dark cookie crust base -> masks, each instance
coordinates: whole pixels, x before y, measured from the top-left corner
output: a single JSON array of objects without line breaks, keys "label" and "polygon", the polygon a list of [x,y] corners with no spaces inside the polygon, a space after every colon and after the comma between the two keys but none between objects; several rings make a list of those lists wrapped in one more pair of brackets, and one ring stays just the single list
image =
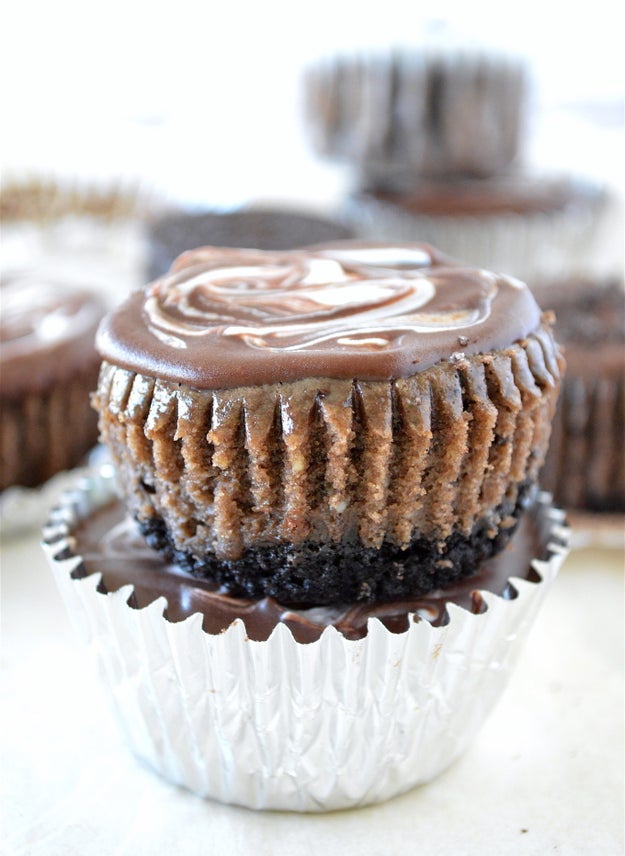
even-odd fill
[{"label": "dark cookie crust base", "polygon": [[425,594],[455,582],[474,573],[481,562],[500,552],[510,540],[529,501],[530,487],[522,486],[516,505],[507,508],[505,502],[499,509],[503,519],[507,518],[511,525],[500,529],[493,538],[486,522],[479,523],[468,537],[456,532],[442,543],[422,538],[416,539],[406,551],[386,541],[380,549],[368,548],[357,542],[336,544],[306,542],[300,545],[282,544],[264,545],[249,550],[237,561],[220,560],[210,554],[200,558],[176,549],[163,521],[159,518],[138,522],[140,530],[150,546],[197,578],[214,580],[235,597],[272,597],[285,605],[323,605],[348,602],[380,602]]}]

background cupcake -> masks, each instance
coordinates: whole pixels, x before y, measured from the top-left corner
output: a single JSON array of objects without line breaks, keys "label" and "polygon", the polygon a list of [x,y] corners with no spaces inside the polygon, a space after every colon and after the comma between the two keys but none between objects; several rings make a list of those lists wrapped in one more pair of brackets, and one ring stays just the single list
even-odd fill
[{"label": "background cupcake", "polygon": [[319,157],[342,159],[353,181],[341,204],[342,217],[359,237],[395,241],[425,240],[475,265],[510,273],[528,282],[590,270],[600,237],[607,201],[607,191],[595,181],[559,172],[552,173],[527,168],[527,107],[529,100],[529,69],[523,61],[488,50],[460,50],[450,47],[438,50],[380,51],[365,55],[344,53],[315,62],[303,74],[304,126]]},{"label": "background cupcake", "polygon": [[[0,348],[0,436],[2,447],[0,522],[4,536],[17,535],[39,530],[56,498],[76,467],[86,466],[98,441],[97,423],[88,400],[97,383],[98,363],[93,342],[98,321],[105,311],[143,281],[143,228],[150,195],[140,180],[60,175],[55,171],[33,169],[26,172],[7,169],[2,175],[0,205],[2,224],[2,257],[0,277],[0,308],[3,315]],[[151,198],[154,214],[160,207]]]},{"label": "background cupcake", "polygon": [[470,260],[472,264],[511,273],[530,283],[591,271],[598,250],[602,214],[606,203],[605,190],[592,182],[565,177],[511,173],[504,177],[474,180],[450,180],[443,183],[423,182],[408,194],[363,189],[346,196],[343,208],[345,220],[358,235],[388,240],[414,240],[418,235],[456,257]]},{"label": "background cupcake", "polygon": [[344,162],[354,170],[360,184],[379,188],[404,190],[414,185],[417,177],[440,178],[481,176],[486,177],[505,172],[516,160],[523,134],[527,70],[522,62],[507,55],[477,50],[412,50],[399,48],[388,52],[376,51],[328,56],[308,66],[303,75],[303,111],[305,126],[314,149],[320,156]]},{"label": "background cupcake", "polygon": [[89,397],[97,381],[99,362],[94,343],[96,329],[105,309],[105,303],[91,292],[71,285],[32,279],[14,279],[1,285],[2,319],[0,326],[0,370],[2,377],[0,392],[0,440],[2,455],[0,490],[15,485],[37,487],[55,474],[78,465],[98,441],[97,422],[89,404]]},{"label": "background cupcake", "polygon": [[144,225],[149,211],[154,217],[164,204],[149,188],[149,182],[112,175],[98,179],[40,169],[26,172],[8,170],[1,176],[0,215],[2,223],[2,279],[31,278],[73,284],[94,292],[109,306],[144,281]]},{"label": "background cupcake", "polygon": [[625,513],[625,458],[623,444],[625,433],[625,292],[622,281],[613,280],[581,281],[554,282],[534,289],[540,299],[547,300],[556,313],[556,329],[558,338],[565,347],[567,370],[556,412],[552,442],[541,478],[542,483],[565,508],[601,512]]},{"label": "background cupcake", "polygon": [[175,210],[151,219],[148,223],[146,232],[147,248],[147,280],[151,280],[166,273],[177,257],[187,250],[206,245],[274,250],[280,250],[353,237],[351,231],[346,225],[327,217],[300,209],[259,207],[245,207],[230,211],[199,211]]}]

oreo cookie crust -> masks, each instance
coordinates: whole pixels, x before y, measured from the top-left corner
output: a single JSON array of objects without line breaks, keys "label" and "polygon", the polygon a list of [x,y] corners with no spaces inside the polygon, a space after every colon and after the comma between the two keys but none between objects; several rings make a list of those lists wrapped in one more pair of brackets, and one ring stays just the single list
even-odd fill
[{"label": "oreo cookie crust", "polygon": [[502,550],[511,538],[528,503],[528,491],[522,487],[515,507],[505,503],[495,512],[507,521],[494,538],[486,521],[479,522],[468,536],[455,532],[441,543],[425,538],[416,538],[405,549],[389,541],[384,541],[379,548],[366,547],[356,538],[336,544],[305,541],[300,544],[276,544],[249,548],[235,561],[221,560],[209,552],[201,558],[177,548],[163,520],[157,517],[139,523],[139,528],[147,543],[166,558],[197,578],[211,580],[223,586],[235,597],[271,597],[286,605],[313,604],[323,605],[347,602],[387,602],[410,595],[419,596],[445,587],[474,574],[478,565]]}]

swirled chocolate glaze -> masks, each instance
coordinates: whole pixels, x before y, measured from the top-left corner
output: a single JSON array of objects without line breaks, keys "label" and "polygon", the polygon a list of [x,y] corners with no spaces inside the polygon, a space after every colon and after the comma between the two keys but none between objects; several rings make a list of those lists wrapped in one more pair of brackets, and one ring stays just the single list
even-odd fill
[{"label": "swirled chocolate glaze", "polygon": [[275,252],[205,247],[181,255],[167,274],[130,298],[103,321],[96,342],[104,359],[121,367],[202,389],[212,389],[299,380],[307,376],[383,380],[412,375],[458,353],[473,354],[503,348],[538,328],[541,313],[527,287],[514,279],[461,265],[424,244],[390,245],[338,242],[292,251]]},{"label": "swirled chocolate glaze", "polygon": [[9,396],[15,392],[23,392],[25,386],[34,389],[45,385],[48,380],[62,377],[66,364],[73,371],[82,364],[93,364],[95,359],[95,336],[98,325],[104,313],[104,305],[88,291],[69,285],[31,279],[10,281],[1,285],[0,294],[2,309],[0,320],[0,367],[2,374],[2,395]]}]

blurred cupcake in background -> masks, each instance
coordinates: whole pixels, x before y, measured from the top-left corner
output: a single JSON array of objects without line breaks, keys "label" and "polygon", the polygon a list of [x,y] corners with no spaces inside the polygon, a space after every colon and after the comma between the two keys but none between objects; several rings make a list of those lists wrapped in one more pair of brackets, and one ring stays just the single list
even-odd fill
[{"label": "blurred cupcake in background", "polygon": [[144,224],[153,197],[140,183],[114,179],[92,180],[50,173],[17,171],[3,175],[0,208],[2,223],[2,263],[0,293],[2,320],[0,327],[0,438],[2,466],[0,480],[0,519],[3,535],[40,527],[59,493],[75,475],[74,470],[87,464],[97,446],[97,421],[88,400],[97,383],[98,361],[94,345],[95,331],[102,315],[143,280]]},{"label": "blurred cupcake in background", "polygon": [[12,486],[37,487],[59,472],[76,467],[98,440],[97,421],[90,405],[89,397],[97,383],[99,359],[95,349],[95,332],[105,309],[104,302],[87,290],[70,284],[38,279],[17,278],[1,284],[2,320],[0,324],[0,446],[1,452],[0,491]]},{"label": "blurred cupcake in background", "polygon": [[551,444],[541,476],[541,484],[553,494],[557,502],[570,509],[606,513],[624,513],[625,509],[625,291],[622,279],[562,281],[534,287],[537,299],[554,310],[556,317],[555,332],[565,351],[567,366],[554,420]]},{"label": "blurred cupcake in background", "polygon": [[123,298],[129,290],[141,284],[144,274],[144,224],[148,213],[161,209],[161,204],[143,181],[111,178],[90,181],[79,176],[19,172],[2,176],[2,192],[0,196],[0,215],[3,233],[2,274],[4,278],[28,277],[72,283],[102,295],[109,306]]},{"label": "blurred cupcake in background", "polygon": [[501,271],[528,281],[575,274],[592,269],[593,248],[598,239],[607,200],[606,189],[591,180],[572,175],[547,173],[525,166],[531,73],[522,59],[489,50],[452,48],[448,47],[337,55],[310,64],[302,74],[303,122],[312,147],[320,157],[340,161],[353,175],[352,190],[347,193],[341,207],[342,217],[360,238],[380,240],[426,240],[453,256],[478,266]]},{"label": "blurred cupcake in background", "polygon": [[420,178],[487,177],[506,171],[517,158],[521,144],[526,95],[525,68],[519,60],[501,55],[459,49],[454,51],[397,49],[386,52],[372,52],[326,57],[304,70],[303,107],[305,123],[313,148],[319,156],[348,164],[363,185],[383,189],[405,191]]},{"label": "blurred cupcake in background", "polygon": [[345,224],[308,210],[274,206],[258,207],[250,206],[227,211],[213,210],[191,211],[182,209],[168,211],[150,219],[147,224],[146,235],[147,280],[153,279],[166,273],[176,258],[184,252],[196,247],[208,245],[237,248],[251,248],[265,250],[284,250],[307,245],[352,238],[352,230]]},{"label": "blurred cupcake in background", "polygon": [[589,271],[606,198],[604,189],[591,182],[567,177],[542,176],[519,173],[482,179],[456,179],[443,182],[423,182],[409,194],[375,190],[358,190],[345,199],[343,216],[358,235],[383,239],[414,240],[416,236],[442,247],[452,256],[465,259],[478,266],[505,272],[530,283]]}]

